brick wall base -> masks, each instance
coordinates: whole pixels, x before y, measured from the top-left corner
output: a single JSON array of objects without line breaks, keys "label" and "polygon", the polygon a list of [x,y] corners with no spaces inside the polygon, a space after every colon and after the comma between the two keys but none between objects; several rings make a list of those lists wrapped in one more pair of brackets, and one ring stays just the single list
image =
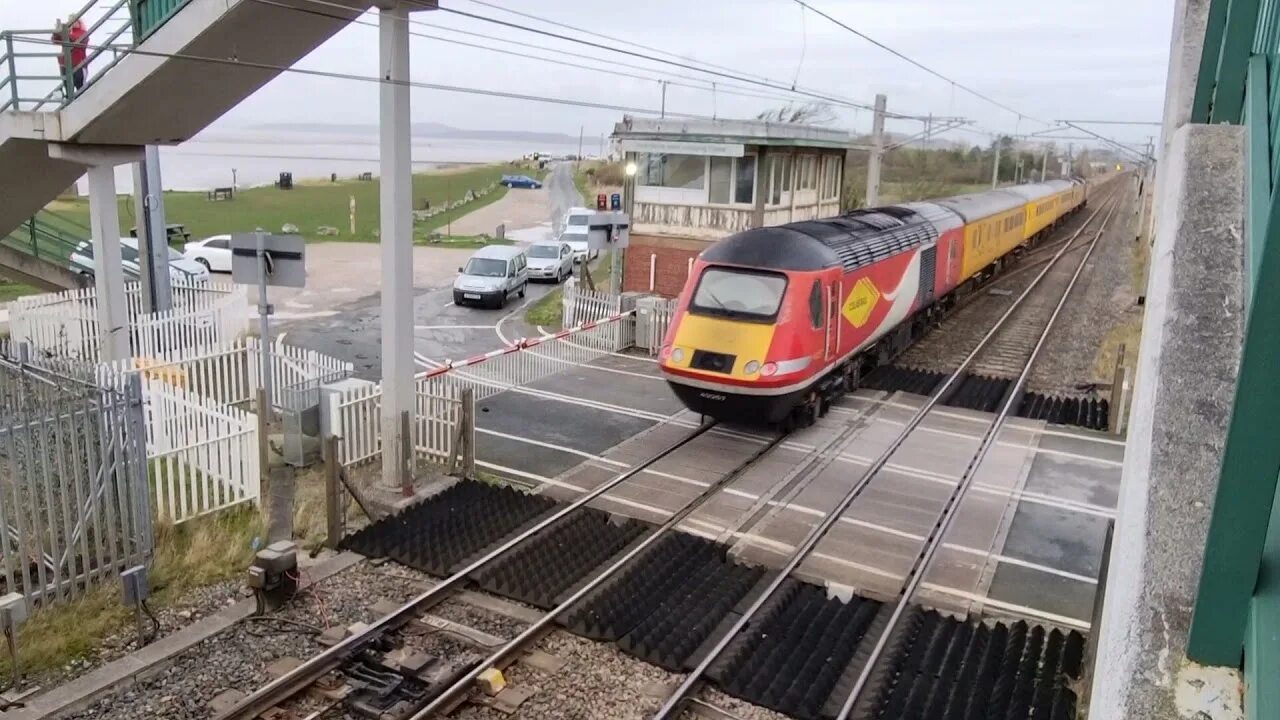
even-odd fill
[{"label": "brick wall base", "polygon": [[623,290],[657,294],[666,297],[676,297],[685,286],[692,260],[703,250],[711,245],[711,241],[661,236],[649,236],[632,234],[625,256],[623,283]]}]

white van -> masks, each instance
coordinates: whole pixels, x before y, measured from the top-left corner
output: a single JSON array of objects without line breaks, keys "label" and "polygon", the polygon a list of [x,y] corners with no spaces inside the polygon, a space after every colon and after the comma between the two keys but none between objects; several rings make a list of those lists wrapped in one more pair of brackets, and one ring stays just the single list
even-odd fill
[{"label": "white van", "polygon": [[573,207],[568,210],[561,235],[559,241],[567,244],[573,249],[574,262],[578,263],[598,257],[599,251],[590,251],[588,242],[589,220],[595,211],[582,207]]},{"label": "white van", "polygon": [[527,258],[524,249],[513,246],[489,246],[477,250],[460,270],[453,286],[454,303],[460,306],[468,304],[491,305],[496,308],[504,307],[511,293],[518,294],[522,299],[525,295],[528,282]]}]

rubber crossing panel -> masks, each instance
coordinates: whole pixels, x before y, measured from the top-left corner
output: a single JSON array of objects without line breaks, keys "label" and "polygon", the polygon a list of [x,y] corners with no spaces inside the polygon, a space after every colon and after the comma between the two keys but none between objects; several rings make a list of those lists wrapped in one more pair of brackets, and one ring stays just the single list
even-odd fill
[{"label": "rubber crossing panel", "polygon": [[914,610],[906,616],[890,641],[898,650],[884,654],[851,718],[858,720],[881,718],[915,718],[925,720],[1070,720],[1075,717],[1077,698],[1069,683],[1080,678],[1084,639],[1079,633],[1028,626],[1025,622],[1003,623],[964,622],[929,611]]},{"label": "rubber crossing panel", "polygon": [[514,550],[492,565],[479,571],[473,576],[482,587],[497,594],[525,602],[543,609],[549,609],[558,604],[560,596],[642,534],[649,525],[633,519],[612,518],[608,513],[592,508],[583,508],[547,532],[542,533]]},{"label": "rubber crossing panel", "polygon": [[[1014,409],[1014,416],[1100,431],[1109,430],[1109,402],[1106,398],[1078,397],[1025,393]],[[943,405],[987,412],[998,412],[1003,405],[1003,399],[1012,383],[1012,379],[964,374],[942,400]],[[877,368],[860,382],[859,387],[888,392],[905,392],[921,395],[930,395],[938,389],[947,377],[945,373],[892,365]]]},{"label": "rubber crossing panel", "polygon": [[728,547],[679,532],[664,537],[616,579],[568,614],[564,623],[574,632],[591,638],[616,642],[621,649],[657,666],[673,672],[683,671],[694,653],[763,576],[763,568],[738,565],[727,558]]},{"label": "rubber crossing panel", "polygon": [[823,588],[789,579],[761,609],[759,619],[736,637],[710,671],[711,677],[727,692],[743,700],[778,711],[801,720],[817,720],[837,684],[863,643],[881,607],[880,603],[855,597],[847,603],[827,596]]},{"label": "rubber crossing panel", "polygon": [[407,566],[439,576],[450,574],[463,561],[554,507],[557,503],[548,497],[526,493],[506,487],[471,481],[462,481],[437,494],[361,530],[344,540],[341,547],[372,557],[388,557]]}]

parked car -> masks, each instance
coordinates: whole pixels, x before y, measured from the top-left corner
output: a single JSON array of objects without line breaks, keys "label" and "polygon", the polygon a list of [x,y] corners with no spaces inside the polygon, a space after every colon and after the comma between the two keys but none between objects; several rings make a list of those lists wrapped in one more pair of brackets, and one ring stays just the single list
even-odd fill
[{"label": "parked car", "polygon": [[530,280],[549,280],[557,283],[562,282],[572,275],[574,266],[573,250],[567,243],[557,242],[542,242],[530,245],[526,250],[528,261],[528,275]]},{"label": "parked car", "polygon": [[[170,279],[172,283],[206,282],[209,278],[209,270],[202,265],[186,258],[171,247],[167,249],[169,257]],[[96,269],[96,263],[92,241],[82,241],[70,257],[69,269],[86,277],[92,277]],[[127,276],[137,277],[140,273],[138,239],[130,237],[124,237],[120,239],[121,247],[122,265]]]},{"label": "parked car", "polygon": [[542,187],[542,183],[538,180],[525,175],[504,175],[501,180],[501,184],[511,188],[538,189]]},{"label": "parked car", "polygon": [[459,274],[453,285],[453,298],[456,305],[461,306],[472,303],[502,308],[512,293],[524,298],[529,278],[526,253],[523,249],[512,246],[489,246],[477,250],[463,267],[459,267]]},{"label": "parked car", "polygon": [[588,241],[589,221],[594,211],[583,207],[575,207],[569,209],[566,215],[560,241],[567,244],[572,248],[574,261],[576,263],[596,258],[600,254],[598,250],[590,250]]},{"label": "parked car", "polygon": [[231,235],[216,235],[201,240],[188,243],[184,246],[183,257],[194,262],[198,263],[208,270],[218,272],[232,272],[232,266]]}]

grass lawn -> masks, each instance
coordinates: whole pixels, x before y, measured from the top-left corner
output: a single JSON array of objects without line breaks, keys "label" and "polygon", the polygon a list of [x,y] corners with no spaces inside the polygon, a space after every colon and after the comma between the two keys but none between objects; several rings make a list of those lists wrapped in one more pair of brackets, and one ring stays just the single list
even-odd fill
[{"label": "grass lawn", "polygon": [[[243,573],[254,555],[253,538],[266,538],[257,507],[246,506],[174,526],[157,524],[155,556],[150,569],[152,596],[149,604],[153,610],[171,603],[193,589],[231,578]],[[37,673],[58,668],[77,658],[91,656],[103,639],[117,632],[131,633],[134,612],[121,603],[119,581],[111,581],[98,585],[76,600],[55,604],[36,610],[19,631],[19,656],[24,673]],[[6,652],[0,655],[0,675],[10,676],[10,660]]]},{"label": "grass lawn", "polygon": [[[243,189],[230,201],[210,202],[204,192],[165,192],[167,222],[184,224],[194,239],[224,233],[252,231],[259,228],[278,233],[286,223],[296,225],[307,240],[376,241],[379,224],[379,180],[370,181],[342,180],[336,183],[325,181],[301,181],[291,190],[264,187]],[[442,170],[414,175],[413,202],[415,208],[421,208],[425,199],[434,207],[461,199],[468,190],[477,191],[496,182],[505,174],[529,173],[523,166],[512,164]],[[508,189],[499,185],[494,191],[465,205],[414,224],[415,234],[425,239],[427,234],[474,210],[501,198]],[[48,209],[88,225],[88,198],[52,202]],[[120,200],[121,230],[126,233],[135,225],[132,197],[122,196]],[[356,204],[356,233],[350,233],[350,201],[354,196]],[[338,228],[337,236],[320,236],[317,231],[323,226]]]},{"label": "grass lawn", "polygon": [[34,287],[20,283],[7,281],[9,280],[0,279],[0,303],[7,302],[26,296],[43,293],[44,291]]},{"label": "grass lawn", "polygon": [[[535,327],[541,327],[549,331],[553,331],[561,329],[563,325],[562,306],[563,286],[559,286],[541,298],[527,309],[525,315],[525,321]],[[612,267],[609,252],[604,252],[596,262],[596,267],[591,270],[591,277],[598,289],[608,289]],[[575,278],[578,271],[575,267]]]},{"label": "grass lawn", "polygon": [[513,241],[509,239],[500,239],[487,235],[465,236],[450,236],[424,237],[415,232],[415,244],[426,246],[459,249],[476,249],[491,245],[512,245]]}]

